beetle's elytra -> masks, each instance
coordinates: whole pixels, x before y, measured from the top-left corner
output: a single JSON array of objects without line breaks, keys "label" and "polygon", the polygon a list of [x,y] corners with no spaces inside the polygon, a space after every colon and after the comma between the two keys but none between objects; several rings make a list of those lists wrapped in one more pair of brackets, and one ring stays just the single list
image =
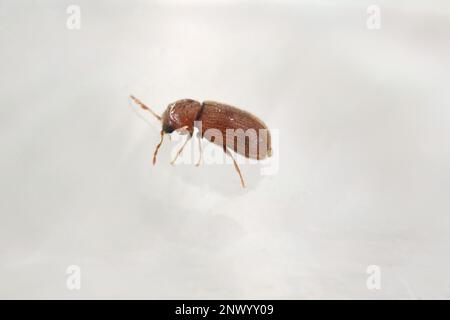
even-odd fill
[{"label": "beetle's elytra", "polygon": [[[131,95],[130,98],[143,109],[148,111],[153,114],[156,118],[162,122],[161,139],[155,150],[153,157],[153,165],[156,161],[156,156],[161,145],[165,134],[169,134],[175,131],[189,134],[188,138],[178,152],[176,158],[170,163],[174,164],[187,142],[192,138],[195,126],[199,129],[199,148],[201,148],[200,139],[205,138],[211,142],[223,147],[224,152],[232,158],[235,167],[238,173],[243,187],[245,187],[244,179],[236,162],[230,151],[230,149],[248,158],[260,160],[272,155],[270,131],[262,121],[250,113],[236,107],[222,103],[211,101],[204,101],[203,103],[190,99],[182,99],[170,104],[161,117],[135,97]],[[237,141],[239,134],[228,136],[229,130],[242,133],[251,130],[255,135],[243,136],[242,144],[241,148]],[[215,139],[218,137],[213,135],[207,135],[213,129],[221,134],[224,139]],[[200,156],[197,166],[201,163],[201,149]],[[196,126],[200,123],[201,127]]]}]

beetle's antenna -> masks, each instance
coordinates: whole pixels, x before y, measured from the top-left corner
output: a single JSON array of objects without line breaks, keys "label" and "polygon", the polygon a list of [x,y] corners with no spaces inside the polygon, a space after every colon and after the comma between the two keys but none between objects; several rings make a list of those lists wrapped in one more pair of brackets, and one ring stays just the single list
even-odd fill
[{"label": "beetle's antenna", "polygon": [[148,107],[135,97],[132,95],[130,95],[130,98],[136,103],[143,109],[148,111],[152,114],[160,121],[162,120],[161,117]]},{"label": "beetle's antenna", "polygon": [[135,109],[133,104],[132,104],[131,100],[128,100],[128,103],[133,112],[140,118],[150,126],[153,126],[153,124],[152,124],[140,113]]},{"label": "beetle's antenna", "polygon": [[156,157],[159,149],[163,141],[164,135],[164,130],[161,130],[161,139],[158,145],[157,145],[153,155],[153,165],[155,165],[156,161]]}]

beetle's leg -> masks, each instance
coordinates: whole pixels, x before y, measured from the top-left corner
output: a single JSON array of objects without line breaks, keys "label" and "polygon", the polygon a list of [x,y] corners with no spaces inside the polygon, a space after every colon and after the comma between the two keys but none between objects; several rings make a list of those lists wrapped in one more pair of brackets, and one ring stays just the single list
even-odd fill
[{"label": "beetle's leg", "polygon": [[161,130],[161,139],[158,145],[157,145],[153,155],[153,165],[155,165],[156,161],[156,157],[159,149],[163,141],[164,135],[164,130]]},{"label": "beetle's leg", "polygon": [[188,131],[190,133],[192,132],[189,130],[189,126],[185,125],[187,126],[184,126],[175,130],[176,131],[182,133],[185,131]]},{"label": "beetle's leg", "polygon": [[240,170],[239,167],[231,153],[228,149],[228,148],[224,146],[224,149],[225,153],[229,155],[232,159],[233,160],[234,166],[239,175],[241,182],[242,187],[245,188],[245,183]]},{"label": "beetle's leg", "polygon": [[179,156],[182,152],[188,141],[192,138],[192,134],[189,134],[188,138],[187,138],[182,146],[178,151],[175,157],[171,162],[171,163],[169,164],[174,165],[175,162]]},{"label": "beetle's leg", "polygon": [[198,139],[199,153],[199,158],[196,164],[197,168],[201,163],[202,157],[202,148],[201,141],[202,143],[201,139],[202,139],[200,135],[197,135]]}]

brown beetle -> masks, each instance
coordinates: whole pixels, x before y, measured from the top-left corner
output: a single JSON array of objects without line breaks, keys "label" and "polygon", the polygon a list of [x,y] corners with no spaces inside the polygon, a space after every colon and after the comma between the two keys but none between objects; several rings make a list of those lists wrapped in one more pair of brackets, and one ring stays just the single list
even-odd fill
[{"label": "brown beetle", "polygon": [[[201,138],[205,138],[210,141],[222,147],[225,153],[232,158],[235,168],[239,175],[243,187],[245,187],[245,183],[239,168],[234,158],[230,152],[230,149],[248,158],[260,160],[271,156],[272,152],[271,145],[271,138],[270,133],[266,125],[259,119],[253,115],[241,109],[222,103],[211,101],[205,101],[202,103],[189,99],[182,99],[170,104],[161,117],[135,97],[131,95],[130,98],[143,109],[148,111],[153,114],[156,118],[162,122],[161,139],[154,152],[153,159],[153,164],[155,164],[158,151],[163,141],[165,133],[169,134],[175,131],[189,133],[188,137],[178,152],[175,158],[170,164],[174,164],[176,160],[189,140],[191,139],[195,128],[199,130],[199,140],[200,157],[196,166],[200,165],[201,157]],[[217,135],[208,134],[212,130],[220,133],[223,138],[217,139]],[[253,135],[247,135],[249,131],[254,132]],[[239,132],[231,134],[229,132]]]}]

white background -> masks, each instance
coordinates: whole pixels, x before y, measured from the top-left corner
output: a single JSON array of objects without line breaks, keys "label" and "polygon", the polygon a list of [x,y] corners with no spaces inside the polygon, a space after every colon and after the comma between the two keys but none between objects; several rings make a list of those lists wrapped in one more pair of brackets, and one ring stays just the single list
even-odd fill
[{"label": "white background", "polygon": [[[0,0],[0,193],[0,298],[371,298],[450,298],[449,216],[450,166],[450,6],[448,1],[218,1],[40,1]],[[270,128],[280,130],[278,175],[260,177],[258,165],[241,167],[249,188],[242,189],[232,165],[169,166],[172,144],[167,138],[155,168],[151,164],[152,152],[159,138],[160,124],[145,113],[139,117],[126,98],[131,92],[161,113],[169,103],[181,98],[212,99],[240,106],[262,118]],[[82,269],[81,291],[66,289],[66,268],[74,263]],[[72,3],[81,7],[81,30],[68,30],[66,8]],[[366,26],[368,5],[377,4],[381,10],[381,30],[369,30]],[[380,265],[382,290],[367,290],[368,265]]]}]

